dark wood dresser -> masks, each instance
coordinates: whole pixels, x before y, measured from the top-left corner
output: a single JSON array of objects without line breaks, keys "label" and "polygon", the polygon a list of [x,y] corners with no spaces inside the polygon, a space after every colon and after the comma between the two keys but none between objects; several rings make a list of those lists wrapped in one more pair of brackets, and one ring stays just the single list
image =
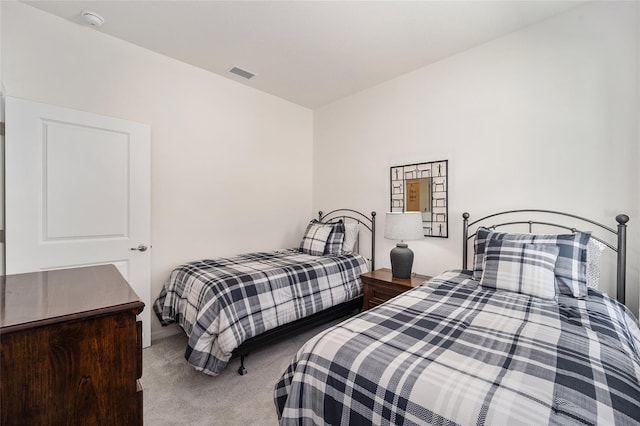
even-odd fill
[{"label": "dark wood dresser", "polygon": [[0,424],[5,425],[142,425],[142,388],[138,380],[142,374],[142,328],[135,316],[143,310],[144,305],[113,264],[89,267],[22,274],[0,277]]}]

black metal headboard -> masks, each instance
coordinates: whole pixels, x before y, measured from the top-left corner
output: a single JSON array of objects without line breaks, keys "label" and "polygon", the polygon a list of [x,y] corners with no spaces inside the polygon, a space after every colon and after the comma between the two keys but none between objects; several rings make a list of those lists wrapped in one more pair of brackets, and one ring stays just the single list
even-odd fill
[{"label": "black metal headboard", "polygon": [[[325,213],[319,211],[318,215],[320,222],[326,222],[335,219],[341,219],[346,222],[347,219],[352,220],[361,225],[371,232],[371,250],[370,254],[371,270],[375,270],[375,224],[376,212],[374,211],[368,216],[355,210],[349,209],[338,209]],[[358,238],[358,248],[359,246],[359,236]]]},{"label": "black metal headboard", "polygon": [[481,218],[469,223],[469,213],[463,213],[463,269],[466,269],[468,264],[468,243],[476,234],[476,230],[469,236],[469,228],[476,225],[476,229],[481,226],[494,229],[502,226],[524,224],[529,225],[529,231],[531,234],[533,225],[543,225],[568,230],[574,233],[581,231],[575,227],[551,222],[539,220],[516,220],[487,225],[479,224],[488,219],[504,215],[520,213],[542,213],[551,215],[552,218],[559,216],[566,218],[571,218],[575,220],[579,223],[594,225],[599,228],[599,232],[606,231],[617,237],[617,246],[614,246],[596,235],[592,234],[592,238],[602,243],[617,254],[617,300],[624,304],[625,303],[626,281],[626,234],[629,217],[623,213],[616,216],[617,226],[617,230],[592,220],[575,215],[567,213],[548,210],[532,209],[522,209],[495,213]]}]

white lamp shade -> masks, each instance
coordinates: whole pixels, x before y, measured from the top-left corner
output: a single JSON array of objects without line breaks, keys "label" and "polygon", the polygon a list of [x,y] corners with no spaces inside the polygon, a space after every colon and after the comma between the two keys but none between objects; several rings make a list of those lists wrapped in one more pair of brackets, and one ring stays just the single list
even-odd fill
[{"label": "white lamp shade", "polygon": [[406,212],[402,213],[398,212],[391,212],[386,213],[384,237],[388,239],[405,241],[406,240],[415,240],[424,238],[424,233],[422,220],[422,216],[420,212]]}]

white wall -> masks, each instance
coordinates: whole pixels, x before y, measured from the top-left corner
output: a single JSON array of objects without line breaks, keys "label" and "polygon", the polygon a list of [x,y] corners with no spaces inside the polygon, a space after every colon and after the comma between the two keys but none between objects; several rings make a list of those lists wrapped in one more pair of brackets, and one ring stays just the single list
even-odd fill
[{"label": "white wall", "polygon": [[[379,212],[377,267],[389,266],[388,254],[394,243],[383,238],[384,212],[389,210],[389,166],[448,159],[450,171],[449,192],[449,238],[409,242],[416,255],[413,271],[433,275],[450,268],[461,268],[461,214],[468,210],[476,218],[495,211],[519,208],[544,208],[571,212],[615,225],[614,216],[622,211],[630,215],[627,304],[638,313],[638,244],[640,235],[638,154],[638,24],[637,3],[623,2],[586,5],[351,96],[314,112],[314,207],[349,204],[357,208]],[[610,293],[615,288],[611,279],[604,287]]]},{"label": "white wall", "polygon": [[[2,73],[2,55],[0,50],[0,122],[4,122],[5,118],[4,111],[4,91]],[[4,172],[0,174],[0,229],[4,229]],[[4,251],[5,245],[3,241],[0,245],[0,273],[5,274],[5,258]],[[0,136],[0,170],[4,171],[4,136]],[[1,40],[2,28],[2,7],[0,7],[0,38]]]},{"label": "white wall", "polygon": [[[312,111],[202,70],[168,58],[16,2],[2,2],[2,76],[7,95],[54,104],[150,124],[152,134],[152,298],[156,297],[172,268],[183,262],[200,258],[297,245],[311,214],[312,144]],[[152,327],[155,335],[161,328],[154,317]]]}]

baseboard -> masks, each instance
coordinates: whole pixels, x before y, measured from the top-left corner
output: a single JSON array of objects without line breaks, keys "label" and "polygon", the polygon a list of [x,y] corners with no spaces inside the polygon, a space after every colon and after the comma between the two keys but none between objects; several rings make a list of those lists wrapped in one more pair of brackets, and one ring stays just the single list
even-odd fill
[{"label": "baseboard", "polygon": [[165,326],[158,330],[152,332],[151,337],[152,345],[154,341],[170,337],[177,334],[182,333],[182,329],[176,324],[171,325]]}]

